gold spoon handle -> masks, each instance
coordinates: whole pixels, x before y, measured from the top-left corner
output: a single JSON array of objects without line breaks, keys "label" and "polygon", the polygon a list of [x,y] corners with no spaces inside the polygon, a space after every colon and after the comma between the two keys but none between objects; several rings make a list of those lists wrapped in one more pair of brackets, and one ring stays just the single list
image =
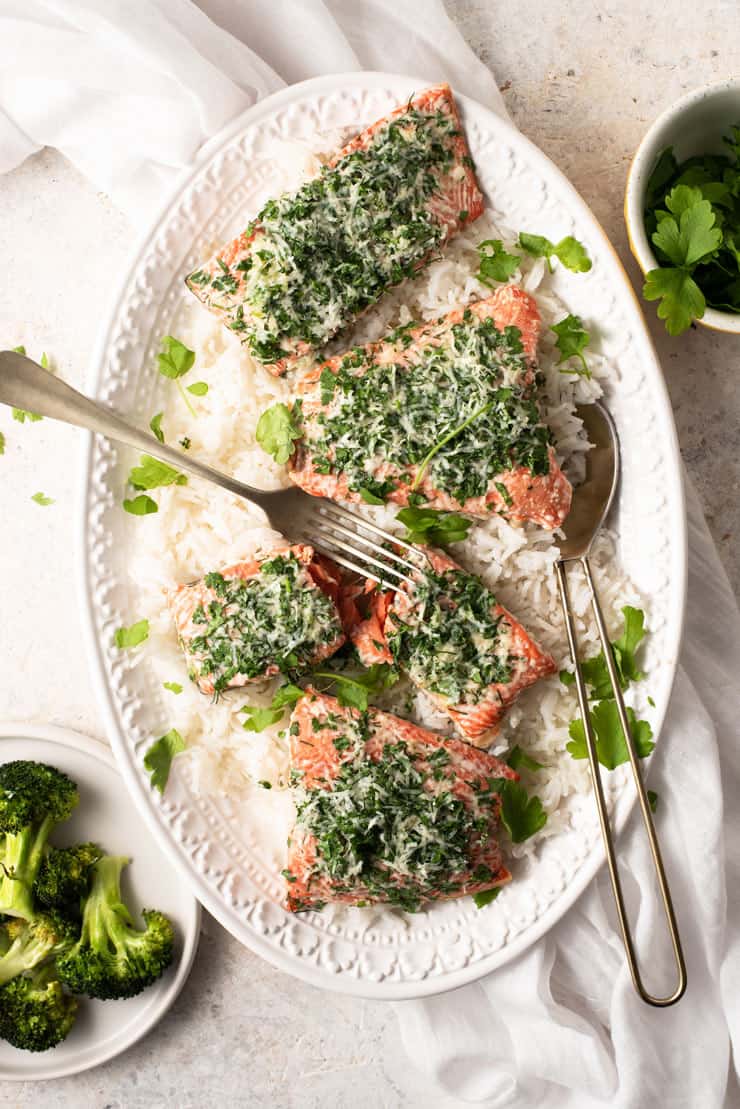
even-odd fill
[{"label": "gold spoon handle", "polygon": [[638,755],[631,732],[608,634],[587,557],[579,558],[590,592],[592,605],[620,722],[625,739],[641,812],[656,873],[678,973],[678,983],[670,995],[658,998],[650,994],[643,984],[625,906],[615,849],[602,783],[595,738],[591,722],[586,689],[578,657],[578,645],[569,595],[565,561],[561,559],[556,563],[556,569],[570,652],[575,668],[575,679],[581,718],[583,723],[591,775],[613,891],[629,968],[635,989],[643,1001],[656,1007],[666,1007],[678,1001],[686,990],[686,968],[673,905],[647,795],[640,772]]}]

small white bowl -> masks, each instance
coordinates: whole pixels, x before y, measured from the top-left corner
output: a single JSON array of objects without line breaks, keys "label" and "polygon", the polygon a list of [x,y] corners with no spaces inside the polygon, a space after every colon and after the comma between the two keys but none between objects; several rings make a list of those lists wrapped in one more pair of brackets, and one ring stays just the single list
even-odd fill
[{"label": "small white bowl", "polygon": [[[644,202],[647,183],[660,154],[667,147],[672,146],[679,163],[697,154],[726,153],[727,149],[722,140],[733,125],[740,122],[740,78],[732,78],[697,89],[678,100],[655,121],[644,136],[635,154],[628,175],[625,196],[625,218],[630,248],[644,274],[660,265],[653,253],[644,225]],[[740,334],[740,315],[707,308],[703,317],[695,322],[719,331]]]}]

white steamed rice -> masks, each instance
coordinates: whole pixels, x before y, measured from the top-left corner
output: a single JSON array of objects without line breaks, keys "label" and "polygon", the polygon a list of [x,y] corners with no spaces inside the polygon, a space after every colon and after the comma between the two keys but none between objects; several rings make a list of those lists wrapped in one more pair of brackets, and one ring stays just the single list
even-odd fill
[{"label": "white steamed rice", "polygon": [[[261,511],[222,491],[192,479],[187,484],[158,490],[159,513],[135,520],[136,545],[131,574],[140,597],[138,616],[150,619],[148,654],[161,680],[182,683],[181,695],[165,694],[171,723],[186,739],[189,776],[198,792],[229,796],[231,808],[256,797],[257,782],[272,782],[271,799],[283,844],[291,811],[282,794],[287,776],[287,744],[278,724],[257,735],[243,731],[242,705],[270,703],[275,681],[227,694],[214,704],[191,684],[164,599],[164,589],[246,557],[282,538],[268,527]],[[191,400],[198,417],[192,417],[173,383],[167,383],[162,428],[170,444],[187,435],[193,455],[253,485],[271,489],[289,484],[285,468],[276,465],[257,445],[254,432],[260,413],[273,402],[291,398],[291,381],[276,379],[256,364],[230,331],[194,301],[185,304],[170,331],[197,352],[197,361],[187,380],[207,382],[208,394]],[[531,525],[516,528],[496,516],[472,528],[466,541],[451,548],[454,558],[478,573],[562,668],[569,663],[553,566],[558,554],[550,533]],[[530,855],[540,837],[556,834],[568,818],[566,798],[588,788],[587,762],[573,760],[565,749],[569,723],[577,713],[574,696],[554,675],[524,694],[509,712],[493,750],[499,754],[517,743],[546,767],[535,774],[524,773],[525,783],[538,793],[550,818],[541,835],[512,850],[515,855]],[[416,280],[404,284],[363,317],[352,335],[352,343],[369,341],[412,319],[430,320],[492,291],[475,278],[478,267],[477,242],[497,238],[516,254],[515,234],[490,211],[454,240]],[[582,476],[586,443],[573,405],[599,398],[609,368],[595,351],[588,352],[591,380],[560,371],[551,327],[569,311],[553,292],[546,263],[526,257],[510,281],[535,294],[543,322],[539,364],[546,379],[541,399],[544,416],[555,434],[558,456],[573,481]],[[614,537],[604,531],[594,551],[593,565],[608,622],[618,629],[622,605],[641,601],[616,562]],[[426,699],[402,682],[385,696],[384,705],[435,729],[450,731],[449,720],[432,709]],[[570,577],[581,645],[589,655],[599,648],[585,587],[576,571]],[[284,188],[294,185],[299,174],[315,170],[316,158],[302,149],[286,151]],[[363,509],[384,526],[395,527],[393,509]]]}]

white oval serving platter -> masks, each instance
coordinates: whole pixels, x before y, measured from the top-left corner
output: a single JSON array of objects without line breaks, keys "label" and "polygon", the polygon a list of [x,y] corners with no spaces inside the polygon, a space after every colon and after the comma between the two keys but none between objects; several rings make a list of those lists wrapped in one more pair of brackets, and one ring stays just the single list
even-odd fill
[{"label": "white oval serving platter", "polygon": [[0,724],[0,762],[22,758],[48,763],[68,774],[80,787],[80,803],[70,819],[57,828],[52,838],[57,845],[97,841],[110,853],[126,855],[133,861],[123,875],[123,892],[134,908],[158,907],[171,917],[177,932],[175,960],[161,980],[135,998],[119,1001],[81,999],[77,1019],[68,1037],[54,1049],[39,1053],[21,1051],[0,1039],[0,1081],[35,1081],[72,1075],[99,1065],[115,1057],[146,1035],[172,1005],[188,977],[199,943],[201,907],[191,893],[180,869],[172,867],[166,851],[153,841],[124,786],[110,751],[100,742],[60,727],[18,723]]},{"label": "white oval serving platter", "polygon": [[[351,911],[290,915],[280,905],[280,878],[261,856],[256,836],[230,814],[229,799],[197,797],[184,773],[173,773],[164,799],[151,789],[142,757],[152,738],[168,728],[159,686],[144,660],[134,661],[113,647],[113,629],[136,618],[136,585],[127,575],[127,542],[121,507],[126,452],[97,437],[88,443],[81,520],[81,578],[91,658],[108,733],[122,773],[143,817],[169,854],[186,868],[198,899],[240,940],[273,964],[315,985],[368,997],[398,999],[433,994],[472,981],[515,957],[557,921],[591,880],[603,859],[595,808],[589,796],[573,807],[570,829],[544,841],[531,864],[493,905],[480,912],[469,899],[443,903],[415,916],[379,912],[357,920]],[[686,577],[686,534],[679,450],[665,385],[634,294],[614,250],[582,199],[554,165],[510,124],[475,102],[459,97],[466,131],[487,202],[511,225],[546,234],[554,240],[573,233],[585,243],[594,264],[586,275],[557,270],[556,289],[572,310],[598,327],[600,346],[614,370],[606,396],[620,431],[624,468],[614,524],[622,563],[643,595],[650,598],[650,635],[646,661],[655,706],[650,718],[659,734],[669,698],[680,644]],[[269,196],[275,145],[362,126],[380,117],[430,82],[401,76],[363,73],[314,79],[286,90],[256,105],[208,145],[197,165],[183,180],[133,256],[101,336],[94,364],[95,395],[145,426],[151,413],[157,375],[150,372],[160,343],[186,294],[182,279],[209,251],[210,245],[233,234]],[[623,768],[608,777],[616,825],[622,826],[635,798]]]}]

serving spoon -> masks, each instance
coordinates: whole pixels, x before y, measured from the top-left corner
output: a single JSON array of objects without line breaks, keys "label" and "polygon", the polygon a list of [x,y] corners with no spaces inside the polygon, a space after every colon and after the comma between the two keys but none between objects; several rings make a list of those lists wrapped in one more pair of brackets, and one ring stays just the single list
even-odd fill
[{"label": "serving spoon", "polygon": [[[575,670],[575,681],[580,713],[583,724],[591,775],[609,872],[628,964],[635,989],[643,1001],[656,1007],[667,1007],[677,1002],[684,994],[687,982],[686,969],[676,918],[647,794],[640,771],[639,758],[631,731],[615,661],[589,563],[589,554],[608,513],[618,486],[620,471],[619,441],[614,421],[605,407],[598,402],[576,408],[593,447],[586,455],[586,480],[575,489],[571,510],[562,528],[564,536],[558,543],[560,554],[556,569],[570,652]],[[588,702],[588,697],[579,659],[576,629],[570,600],[566,568],[569,563],[579,563],[589,589],[592,607],[622,731],[625,739],[642,818],[647,835],[673,949],[678,975],[676,987],[670,995],[659,998],[649,993],[643,983],[625,905]]]}]

